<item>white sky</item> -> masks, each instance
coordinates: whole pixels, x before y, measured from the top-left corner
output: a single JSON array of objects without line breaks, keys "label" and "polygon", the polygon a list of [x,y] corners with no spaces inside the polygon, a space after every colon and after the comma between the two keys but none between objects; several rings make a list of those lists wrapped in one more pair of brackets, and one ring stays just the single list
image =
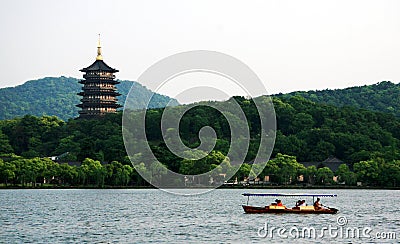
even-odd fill
[{"label": "white sky", "polygon": [[[120,70],[116,77],[120,79],[136,80],[145,69],[161,59],[179,52],[194,50],[214,50],[234,56],[251,67],[265,83],[269,93],[335,88],[376,83],[383,80],[389,80],[398,83],[400,78],[400,1],[393,0],[325,1],[318,0],[300,1],[243,1],[223,0],[179,1],[175,0],[109,1],[98,0],[94,1],[76,0],[63,1],[43,0],[0,0],[0,87],[16,86],[28,80],[51,76],[62,76],[81,77],[80,69],[89,65],[96,59],[97,34],[101,33],[104,60],[109,65]],[[171,91],[163,90],[167,95],[176,94],[172,85]]]}]

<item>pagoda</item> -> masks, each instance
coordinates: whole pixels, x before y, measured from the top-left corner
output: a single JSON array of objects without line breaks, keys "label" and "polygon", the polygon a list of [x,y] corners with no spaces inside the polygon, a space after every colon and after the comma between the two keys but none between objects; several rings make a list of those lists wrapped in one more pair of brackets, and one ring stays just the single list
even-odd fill
[{"label": "pagoda", "polygon": [[101,53],[100,34],[97,49],[97,56],[95,62],[86,68],[81,69],[80,71],[85,73],[82,80],[78,82],[83,84],[82,91],[78,95],[82,96],[81,103],[75,106],[82,108],[79,112],[79,118],[95,118],[110,113],[116,113],[117,108],[122,107],[121,105],[117,104],[117,96],[122,95],[117,92],[115,85],[120,83],[115,80],[115,73],[119,71],[113,68],[112,68],[105,63]]}]

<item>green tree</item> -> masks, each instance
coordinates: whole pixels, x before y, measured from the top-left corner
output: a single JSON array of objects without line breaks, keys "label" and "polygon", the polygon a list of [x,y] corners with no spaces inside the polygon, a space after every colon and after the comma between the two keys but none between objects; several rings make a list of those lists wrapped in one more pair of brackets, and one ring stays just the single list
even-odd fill
[{"label": "green tree", "polygon": [[309,167],[305,168],[303,172],[304,172],[304,178],[307,182],[311,184],[315,184],[316,182],[317,172],[317,168],[313,165],[311,166],[307,166]]},{"label": "green tree", "polygon": [[88,158],[86,158],[82,163],[80,167],[87,178],[87,183],[95,185],[99,187],[103,187],[104,185],[104,181],[106,174],[106,172],[104,168],[99,161],[96,161],[92,159]]},{"label": "green tree", "polygon": [[354,164],[353,168],[357,176],[357,180],[362,182],[363,184],[372,185],[377,185],[378,183],[380,173],[380,169],[379,164],[384,164],[384,160],[379,158],[375,159],[373,159],[366,161],[362,161]]},{"label": "green tree", "polygon": [[328,184],[332,184],[333,182],[333,177],[334,175],[331,169],[327,167],[322,167],[324,168],[319,168],[316,173],[316,183],[319,184],[324,185]]},{"label": "green tree", "polygon": [[145,185],[146,182],[141,175],[144,175],[148,180],[149,178],[151,173],[147,170],[146,165],[142,162],[134,165],[134,169],[131,175],[132,179],[135,181],[137,186],[141,186]]},{"label": "green tree", "polygon": [[190,175],[194,175],[204,173],[208,171],[209,171],[210,167],[205,158],[206,158],[207,154],[204,152],[200,150],[195,150],[193,151],[186,151],[185,153],[185,157],[186,158],[181,161],[181,165],[179,171],[181,174]]},{"label": "green tree", "polygon": [[9,141],[8,137],[2,133],[1,129],[0,131],[0,155],[3,154],[13,153],[13,149],[10,144]]},{"label": "green tree", "polygon": [[242,163],[244,164],[241,164],[239,169],[234,176],[234,178],[238,178],[238,180],[244,180],[246,177],[246,180],[249,176],[251,171],[252,166],[246,163]]},{"label": "green tree", "polygon": [[107,182],[111,185],[120,186],[126,186],[130,182],[132,173],[133,173],[133,168],[129,165],[123,165],[117,161],[113,161],[112,163],[105,166]]},{"label": "green tree", "polygon": [[307,113],[302,112],[295,114],[292,121],[292,125],[290,126],[291,130],[292,133],[296,133],[303,130],[307,130],[312,129],[315,123],[313,118],[312,115],[311,115]]},{"label": "green tree", "polygon": [[151,162],[150,168],[151,176],[149,184],[154,184],[161,183],[162,177],[164,175],[167,173],[167,169],[165,165],[162,164],[157,162],[153,162],[152,164]]},{"label": "green tree", "polygon": [[57,177],[60,181],[61,184],[66,185],[74,185],[78,183],[78,177],[79,175],[78,170],[76,166],[71,166],[66,163],[63,163],[59,165]]},{"label": "green tree", "polygon": [[54,154],[59,155],[66,153],[68,153],[74,155],[76,160],[76,154],[77,156],[80,152],[80,145],[77,141],[74,135],[71,135],[64,138],[60,139],[59,144],[55,150]]},{"label": "green tree", "polygon": [[14,164],[9,162],[3,162],[2,158],[1,160],[0,158],[0,177],[5,184],[6,188],[7,186],[9,181],[15,178],[15,174],[16,168]]},{"label": "green tree", "polygon": [[393,160],[395,161],[388,162],[381,165],[380,166],[381,169],[380,180],[382,186],[386,186],[395,187],[399,185],[400,185],[400,160]]},{"label": "green tree", "polygon": [[277,183],[282,184],[289,184],[297,181],[297,177],[302,173],[304,169],[303,165],[297,162],[296,157],[282,154],[278,153],[274,159],[270,160],[274,164],[276,164],[279,169],[276,173],[276,177],[274,177]]},{"label": "green tree", "polygon": [[350,170],[347,164],[341,164],[338,169],[336,173],[337,177],[338,175],[338,180],[340,183],[344,183],[347,185],[355,185],[357,179],[355,173],[351,171]]}]

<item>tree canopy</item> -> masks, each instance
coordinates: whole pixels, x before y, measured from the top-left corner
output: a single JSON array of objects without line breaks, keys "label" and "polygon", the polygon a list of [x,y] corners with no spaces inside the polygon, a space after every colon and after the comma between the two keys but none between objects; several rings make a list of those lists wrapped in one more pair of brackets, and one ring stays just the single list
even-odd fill
[{"label": "tree canopy", "polygon": [[[297,181],[297,177],[303,175],[306,182],[318,184],[331,184],[333,174],[338,176],[339,181],[354,184],[358,180],[371,185],[396,185],[399,170],[400,148],[400,120],[393,115],[348,107],[341,108],[330,105],[319,104],[298,96],[286,98],[273,98],[277,122],[277,136],[271,159],[260,176],[272,175],[272,180],[279,184],[289,184]],[[0,155],[15,153],[23,158],[16,158],[14,163],[3,164],[2,178],[4,182],[12,179],[23,184],[44,176],[48,168],[56,167],[61,182],[68,182],[101,186],[105,184],[129,184],[129,182],[144,182],[134,170],[126,154],[122,136],[121,113],[107,115],[101,118],[88,120],[76,119],[65,122],[54,116],[44,116],[38,117],[30,115],[9,120],[0,120]],[[188,147],[194,149],[201,143],[198,134],[203,125],[213,127],[218,138],[214,149],[209,155],[198,160],[183,159],[171,153],[163,140],[160,128],[160,124],[163,108],[147,110],[146,127],[147,139],[153,153],[164,167],[141,164],[147,155],[137,155],[134,164],[143,168],[143,172],[154,166],[156,174],[151,176],[153,180],[161,180],[166,168],[184,174],[198,174],[214,169],[221,175],[235,168],[235,158],[226,158],[231,142],[229,126],[225,117],[217,110],[207,106],[206,102],[187,111],[180,122],[179,133],[182,141]],[[242,97],[234,97],[243,110],[248,120],[251,138],[245,162],[251,162],[255,157],[258,150],[260,138],[260,121],[253,101]],[[341,166],[338,172],[332,172],[327,168],[304,167],[300,162],[320,162],[332,155],[348,163],[347,167]],[[58,162],[82,162],[81,166],[74,168],[70,166],[55,166],[47,160],[41,165],[39,158],[58,156]],[[251,164],[243,164],[234,177],[242,178],[252,173]],[[183,109],[186,104],[172,109]],[[215,180],[220,176],[214,175]],[[198,154],[205,153],[198,150]]]},{"label": "tree canopy", "polygon": [[398,117],[400,116],[400,84],[395,84],[389,81],[383,81],[376,84],[345,88],[346,89],[339,89],[331,90],[329,89],[317,91],[299,91],[286,94],[278,94],[277,97],[282,97],[287,98],[295,96],[300,96],[318,103],[329,104],[341,107],[351,106],[352,107],[365,109],[373,111],[383,112],[392,114]]}]

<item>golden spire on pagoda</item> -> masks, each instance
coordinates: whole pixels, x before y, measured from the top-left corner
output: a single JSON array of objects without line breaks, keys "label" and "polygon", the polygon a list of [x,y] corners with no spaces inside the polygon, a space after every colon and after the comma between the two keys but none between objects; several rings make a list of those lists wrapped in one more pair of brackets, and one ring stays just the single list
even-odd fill
[{"label": "golden spire on pagoda", "polygon": [[99,36],[97,50],[97,55],[96,60],[103,60],[103,58],[101,52],[100,36],[100,35],[99,33]]}]

